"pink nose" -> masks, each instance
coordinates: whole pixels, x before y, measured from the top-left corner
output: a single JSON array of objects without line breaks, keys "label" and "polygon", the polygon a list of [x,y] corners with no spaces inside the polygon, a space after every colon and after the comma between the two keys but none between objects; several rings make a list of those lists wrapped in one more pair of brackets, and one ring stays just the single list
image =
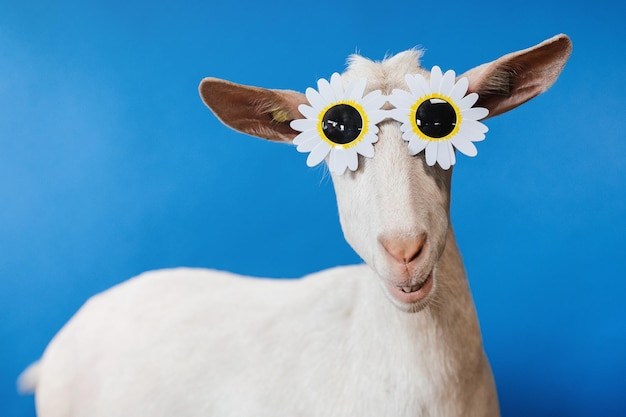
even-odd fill
[{"label": "pink nose", "polygon": [[426,234],[423,233],[416,237],[400,238],[391,238],[379,237],[379,241],[388,254],[399,263],[404,264],[408,264],[418,258],[424,247],[426,240]]}]

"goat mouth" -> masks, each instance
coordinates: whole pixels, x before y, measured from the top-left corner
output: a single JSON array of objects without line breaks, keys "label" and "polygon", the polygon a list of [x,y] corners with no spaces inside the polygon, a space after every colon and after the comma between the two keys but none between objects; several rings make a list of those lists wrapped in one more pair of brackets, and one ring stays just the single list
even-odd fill
[{"label": "goat mouth", "polygon": [[423,288],[426,283],[428,279],[427,277],[427,280],[417,285],[407,286],[398,286],[399,289],[403,292],[408,294],[419,291],[422,287]]},{"label": "goat mouth", "polygon": [[387,285],[389,293],[396,301],[406,305],[413,305],[424,301],[428,297],[432,290],[434,284],[433,273],[431,272],[421,283],[408,285],[400,285],[389,283]]}]

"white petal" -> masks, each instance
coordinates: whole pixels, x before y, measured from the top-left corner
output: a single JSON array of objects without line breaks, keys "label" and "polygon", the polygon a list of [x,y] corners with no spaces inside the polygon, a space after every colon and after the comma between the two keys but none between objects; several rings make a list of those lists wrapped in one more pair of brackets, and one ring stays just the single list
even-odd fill
[{"label": "white petal", "polygon": [[431,93],[430,87],[424,77],[420,74],[416,74],[414,75],[406,75],[405,79],[413,97],[413,102],[422,96],[427,95]]},{"label": "white petal", "polygon": [[312,107],[318,111],[323,110],[327,106],[328,102],[320,95],[318,91],[310,87],[306,89],[305,94],[308,100]]},{"label": "white petal", "polygon": [[386,98],[394,107],[399,108],[411,108],[415,103],[419,97],[417,97],[404,90],[394,89],[391,95]]},{"label": "white petal", "polygon": [[469,86],[469,81],[467,77],[461,77],[456,83],[450,92],[449,97],[457,104],[465,95]]},{"label": "white petal", "polygon": [[366,133],[362,140],[363,142],[367,142],[372,144],[377,142],[378,140],[378,136],[377,134],[372,132],[367,132],[369,133]]},{"label": "white petal", "polygon": [[357,149],[352,148],[350,149],[345,151],[347,159],[347,164],[348,168],[352,171],[355,171],[358,167],[358,156],[356,150]]},{"label": "white petal", "polygon": [[450,165],[453,166],[456,162],[455,151],[451,143],[449,143],[448,147],[450,159]]},{"label": "white petal", "polygon": [[433,93],[438,92],[440,92],[439,87],[440,87],[443,75],[441,70],[439,66],[434,66],[431,71],[430,78],[430,87]]},{"label": "white petal", "polygon": [[322,141],[316,136],[308,139],[300,142],[297,147],[297,151],[304,153],[310,152]]},{"label": "white petal", "polygon": [[461,124],[459,134],[463,134],[466,138],[470,140],[475,141],[474,136],[483,136],[488,130],[487,126],[482,123],[481,122],[469,119],[464,119]]},{"label": "white petal", "polygon": [[307,130],[299,134],[294,138],[293,143],[294,145],[298,145],[307,141],[312,138],[319,138],[317,130]]},{"label": "white petal", "polygon": [[341,75],[340,74],[335,72],[331,75],[330,85],[333,91],[334,95],[334,100],[340,100],[344,99],[344,93]]},{"label": "white petal", "polygon": [[333,90],[330,84],[327,80],[322,78],[318,80],[318,90],[320,95],[324,98],[325,106],[335,101],[337,101]]},{"label": "white petal", "polygon": [[379,131],[379,129],[377,125],[372,122],[371,117],[370,119],[370,123],[368,128],[368,132],[367,132],[365,137],[367,137],[370,135],[376,136]]},{"label": "white petal", "polygon": [[374,125],[379,123],[383,120],[390,117],[389,112],[390,111],[382,110],[379,110],[375,111],[367,112],[370,122],[374,124]]},{"label": "white petal", "polygon": [[305,117],[309,119],[317,119],[319,112],[319,110],[317,110],[312,107],[305,104],[300,104],[298,107],[299,112]]},{"label": "white petal", "polygon": [[345,97],[348,100],[353,100],[357,101],[363,98],[364,91],[367,83],[367,78],[359,78],[351,81],[346,90]]},{"label": "white petal", "polygon": [[429,82],[425,79],[425,77],[420,74],[417,74],[414,78],[415,88],[415,92],[421,94],[417,95],[416,93],[416,99],[421,97],[424,95],[428,95],[432,93],[433,91],[430,86]]},{"label": "white petal", "polygon": [[443,76],[439,90],[443,95],[449,96],[452,90],[455,85],[455,72],[452,70],[447,70]]},{"label": "white petal", "polygon": [[338,170],[337,167],[337,154],[338,150],[332,147],[331,147],[327,162],[329,168],[331,172],[335,172]]},{"label": "white petal", "polygon": [[426,161],[427,165],[432,166],[436,163],[437,159],[437,142],[428,142],[426,148],[425,147]]},{"label": "white petal", "polygon": [[323,161],[326,156],[330,150],[330,146],[324,141],[320,141],[320,143],[312,150],[307,159],[307,166],[312,167],[318,165],[322,161]]},{"label": "white petal", "polygon": [[401,124],[401,131],[404,132],[410,132],[415,133],[413,124],[408,122]]},{"label": "white petal", "polygon": [[465,110],[470,108],[475,104],[479,97],[477,93],[471,93],[466,96],[457,102],[458,105],[461,110]]},{"label": "white petal", "polygon": [[467,127],[465,128],[464,129],[462,125],[459,131],[459,133],[455,136],[460,136],[467,140],[474,142],[479,142],[484,140],[485,138],[485,134],[477,132],[473,132],[470,134]]},{"label": "white petal", "polygon": [[368,94],[359,101],[366,111],[377,110],[381,108],[385,103],[387,101],[387,97],[383,95],[380,90],[374,90]]},{"label": "white petal", "polygon": [[292,120],[290,123],[290,127],[295,130],[298,131],[303,132],[309,130],[316,130],[317,122],[317,120],[305,119],[295,119],[297,120]]},{"label": "white petal", "polygon": [[472,107],[474,108],[467,109],[462,111],[463,120],[469,120],[467,119],[476,120],[480,120],[484,118],[488,115],[489,111],[485,108],[479,107]]},{"label": "white petal", "polygon": [[437,144],[437,161],[441,167],[445,170],[450,169],[450,160],[448,146],[448,141],[439,141]]},{"label": "white petal", "polygon": [[334,173],[337,171],[336,164],[336,150],[333,148],[331,148],[327,163],[328,166],[330,171]]},{"label": "white petal", "polygon": [[369,142],[364,140],[355,146],[355,150],[360,154],[364,156],[364,157],[371,158],[374,156],[374,149],[373,145]]},{"label": "white petal", "polygon": [[343,149],[339,148],[333,148],[330,153],[329,162],[328,160],[329,169],[334,173],[341,175],[344,173],[347,166],[347,159],[344,154]]},{"label": "white petal", "polygon": [[387,113],[388,117],[403,123],[407,122],[409,119],[409,109],[403,108],[393,108],[395,109],[388,110]]},{"label": "white petal", "polygon": [[401,128],[402,132],[403,130],[402,138],[404,140],[408,142],[408,141],[419,140],[421,141],[418,136],[417,137],[411,129],[405,130],[402,129],[404,128],[404,124]]},{"label": "white petal", "polygon": [[427,146],[429,143],[428,141],[420,139],[414,136],[414,138],[409,142],[408,147],[408,148],[410,155],[416,155],[423,151]]},{"label": "white petal", "polygon": [[475,145],[470,141],[460,135],[456,135],[451,141],[454,146],[462,153],[470,157],[473,157],[477,155],[477,149]]}]

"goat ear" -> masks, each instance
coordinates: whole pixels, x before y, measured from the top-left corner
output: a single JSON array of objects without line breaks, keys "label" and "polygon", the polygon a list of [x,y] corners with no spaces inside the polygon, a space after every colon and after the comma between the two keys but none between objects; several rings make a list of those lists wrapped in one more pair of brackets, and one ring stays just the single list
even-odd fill
[{"label": "goat ear", "polygon": [[568,59],[571,53],[572,47],[571,41],[566,35],[560,34],[545,41],[533,47],[506,55],[492,62],[481,65],[462,75],[469,78],[469,92],[475,92],[479,94],[479,99],[476,105],[487,108],[491,117],[501,114],[522,104],[545,91],[555,82]]},{"label": "goat ear", "polygon": [[304,118],[297,109],[299,104],[306,103],[306,97],[302,94],[294,91],[282,90],[272,90],[242,85],[215,78],[206,78],[200,83],[199,92],[203,101],[224,124],[236,130],[250,135],[275,141],[291,143],[298,133],[290,127],[290,122],[295,119]]}]

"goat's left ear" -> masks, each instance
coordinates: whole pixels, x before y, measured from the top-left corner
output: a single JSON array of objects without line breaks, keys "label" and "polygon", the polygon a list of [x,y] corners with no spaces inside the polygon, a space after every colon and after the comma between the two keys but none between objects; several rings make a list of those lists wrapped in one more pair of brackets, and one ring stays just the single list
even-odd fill
[{"label": "goat's left ear", "polygon": [[303,118],[298,109],[298,105],[307,102],[305,95],[294,91],[284,90],[272,90],[242,85],[215,78],[206,78],[200,83],[199,92],[204,102],[224,124],[238,131],[254,136],[275,141],[291,143],[299,133],[290,127],[290,122],[295,119]]},{"label": "goat's left ear", "polygon": [[479,99],[476,105],[489,109],[489,118],[513,109],[547,90],[556,80],[571,54],[572,44],[569,38],[565,35],[561,34],[547,40],[533,47],[506,55],[492,62],[481,65],[462,75],[469,79],[469,92],[475,92],[479,94]]}]

